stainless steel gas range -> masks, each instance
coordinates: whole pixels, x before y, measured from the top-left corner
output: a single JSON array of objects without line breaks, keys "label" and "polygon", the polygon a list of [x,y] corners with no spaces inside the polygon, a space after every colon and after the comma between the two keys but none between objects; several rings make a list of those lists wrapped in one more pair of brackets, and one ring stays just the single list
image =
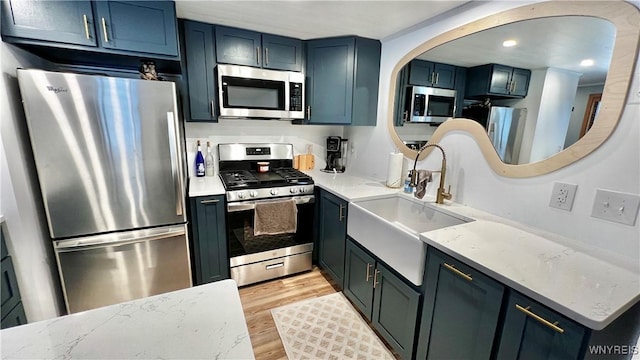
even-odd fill
[{"label": "stainless steel gas range", "polygon": [[[315,201],[313,179],[309,176],[293,168],[293,148],[291,144],[270,143],[218,144],[219,164],[219,175],[226,189],[227,210],[227,234],[229,249],[231,277],[241,286],[309,270],[312,266],[314,206]],[[296,225],[287,232],[257,235],[255,209],[266,204],[283,203],[295,203],[294,219],[279,218],[274,215],[275,221],[283,221],[292,220]]]}]

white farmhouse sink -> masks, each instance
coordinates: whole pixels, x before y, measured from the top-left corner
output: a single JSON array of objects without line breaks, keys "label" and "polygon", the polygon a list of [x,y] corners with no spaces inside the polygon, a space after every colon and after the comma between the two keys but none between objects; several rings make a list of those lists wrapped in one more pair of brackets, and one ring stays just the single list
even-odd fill
[{"label": "white farmhouse sink", "polygon": [[420,233],[468,222],[473,219],[449,213],[434,206],[421,201],[397,195],[389,197],[351,202],[349,206],[347,225],[347,234],[414,284],[420,286],[422,282],[426,253],[426,246],[419,238]]}]

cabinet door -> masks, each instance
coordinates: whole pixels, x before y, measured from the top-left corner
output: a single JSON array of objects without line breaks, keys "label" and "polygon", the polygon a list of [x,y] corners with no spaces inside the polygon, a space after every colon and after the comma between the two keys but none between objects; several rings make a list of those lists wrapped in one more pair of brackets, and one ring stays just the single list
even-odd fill
[{"label": "cabinet door", "polygon": [[307,103],[310,108],[309,124],[350,124],[352,115],[354,76],[354,58],[355,38],[338,38],[337,39],[315,40],[307,42],[307,81],[306,85],[307,93]]},{"label": "cabinet door", "polygon": [[100,46],[105,48],[138,52],[159,54],[178,57],[176,15],[174,2],[170,1],[98,1],[94,2],[95,9],[96,27]]},{"label": "cabinet door", "polygon": [[512,74],[511,80],[512,84],[511,85],[510,94],[516,96],[526,97],[528,89],[530,79],[531,71],[526,69],[514,68]]},{"label": "cabinet door", "polygon": [[371,320],[374,290],[373,284],[373,280],[375,268],[375,259],[365,251],[355,244],[351,239],[347,239],[346,247],[345,262],[344,295],[354,303],[367,319]]},{"label": "cabinet door", "polygon": [[405,110],[406,106],[406,91],[408,83],[409,68],[406,66],[399,71],[396,81],[396,94],[394,100],[394,122],[395,126],[403,126],[406,118],[408,117],[408,110]]},{"label": "cabinet door", "polygon": [[1,277],[0,281],[1,289],[0,293],[1,295],[1,303],[0,307],[1,311],[1,317],[4,318],[10,310],[20,302],[20,295],[14,268],[12,262],[11,257],[7,257],[1,260]]},{"label": "cabinet door", "polygon": [[429,248],[427,259],[425,282],[425,294],[418,346],[418,359],[490,359],[502,301],[503,286],[495,281],[441,253]]},{"label": "cabinet door", "polygon": [[416,327],[418,318],[418,313],[420,294],[404,282],[382,264],[378,262],[374,275],[374,297],[372,323],[374,327],[401,356],[405,359],[411,359],[413,353]]},{"label": "cabinet door", "polygon": [[261,34],[256,32],[240,29],[221,26],[216,26],[215,32],[216,34],[216,58],[218,63],[224,63],[251,66],[262,66],[261,56]]},{"label": "cabinet door", "polygon": [[576,359],[581,359],[581,346],[583,339],[587,333],[584,327],[568,319],[516,292],[512,291],[509,297],[497,358],[502,359],[526,360],[561,359],[565,360]]},{"label": "cabinet door", "polygon": [[336,196],[325,191],[320,191],[320,197],[319,242],[319,262],[321,267],[330,275],[340,288],[343,288],[346,234],[347,214],[347,202]]},{"label": "cabinet door", "polygon": [[195,214],[192,219],[192,228],[195,229],[193,236],[194,238],[196,270],[196,283],[199,284],[207,283],[229,278],[229,269],[227,251],[224,196],[210,196],[206,197],[199,197],[192,199],[192,214]]},{"label": "cabinet door", "polygon": [[213,25],[189,21],[184,21],[185,57],[188,88],[188,94],[189,116],[186,120],[195,121],[217,121],[217,109],[215,66],[214,29]]},{"label": "cabinet door", "polygon": [[8,313],[6,317],[3,317],[0,326],[0,328],[4,329],[20,325],[27,324],[27,320],[22,303],[20,302]]},{"label": "cabinet door", "polygon": [[97,46],[91,1],[43,1],[14,0],[10,1],[2,1],[2,35],[28,39],[41,40],[78,45]]},{"label": "cabinet door", "polygon": [[262,37],[263,59],[262,63],[264,68],[301,72],[302,70],[302,41],[297,39],[267,34],[263,34]]},{"label": "cabinet door", "polygon": [[433,87],[441,88],[446,89],[454,89],[455,85],[456,67],[451,65],[435,63],[433,73],[434,71]]},{"label": "cabinet door", "polygon": [[413,85],[426,86],[432,86],[434,75],[434,63],[426,61],[420,60],[412,60],[410,63],[409,80],[409,84]]},{"label": "cabinet door", "polygon": [[509,94],[509,88],[511,77],[512,69],[513,68],[501,65],[495,64],[492,67],[490,83],[489,88],[489,93],[502,94]]}]

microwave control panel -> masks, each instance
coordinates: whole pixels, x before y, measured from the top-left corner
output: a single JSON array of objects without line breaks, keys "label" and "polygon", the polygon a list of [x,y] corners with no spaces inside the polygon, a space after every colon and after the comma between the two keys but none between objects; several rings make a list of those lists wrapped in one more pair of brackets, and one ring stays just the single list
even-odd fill
[{"label": "microwave control panel", "polygon": [[290,102],[290,106],[289,111],[303,111],[303,104],[302,83],[290,82],[289,85]]}]

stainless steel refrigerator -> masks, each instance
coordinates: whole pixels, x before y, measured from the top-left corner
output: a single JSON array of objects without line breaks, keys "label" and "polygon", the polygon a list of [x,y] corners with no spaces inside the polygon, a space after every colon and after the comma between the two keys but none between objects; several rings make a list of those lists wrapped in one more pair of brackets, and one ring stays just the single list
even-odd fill
[{"label": "stainless steel refrigerator", "polygon": [[518,164],[527,112],[525,108],[520,109],[516,108],[492,106],[490,109],[487,124],[487,130],[489,137],[502,161],[508,164]]},{"label": "stainless steel refrigerator", "polygon": [[72,313],[192,286],[185,214],[182,156],[175,84],[167,82],[31,70],[18,70],[18,78],[43,202],[68,312]]}]

